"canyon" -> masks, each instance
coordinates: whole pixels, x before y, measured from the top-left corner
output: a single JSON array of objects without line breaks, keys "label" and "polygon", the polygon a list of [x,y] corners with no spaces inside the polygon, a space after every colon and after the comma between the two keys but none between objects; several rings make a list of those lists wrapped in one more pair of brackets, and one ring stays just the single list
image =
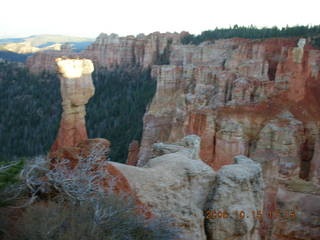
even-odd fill
[{"label": "canyon", "polygon": [[[320,51],[313,48],[302,39],[273,39],[259,40],[232,39],[228,40],[217,40],[214,44],[204,43],[199,46],[185,45],[173,46],[170,56],[170,65],[152,67],[152,74],[157,80],[157,92],[144,118],[144,131],[140,149],[138,165],[143,166],[152,155],[149,147],[156,141],[174,141],[188,134],[195,134],[201,137],[200,158],[216,171],[225,165],[233,164],[235,155],[246,155],[262,165],[265,182],[264,212],[294,210],[298,214],[295,222],[286,221],[276,217],[272,218],[265,217],[260,232],[263,239],[318,239],[320,234],[319,227],[319,160],[317,150],[319,138],[319,103],[318,98],[320,77],[319,73]],[[302,202],[311,201],[307,208]]]},{"label": "canyon", "polygon": [[[72,172],[80,164],[91,164],[94,172],[102,162],[103,171],[108,173],[105,177],[99,178],[99,182],[107,192],[111,190],[119,194],[125,194],[133,198],[139,207],[139,212],[144,215],[147,219],[160,217],[164,215],[174,219],[173,223],[179,230],[178,239],[195,239],[204,240],[208,237],[216,240],[229,237],[236,239],[257,239],[259,222],[252,216],[244,221],[233,215],[236,210],[257,211],[262,207],[263,186],[262,171],[260,165],[243,156],[236,157],[236,164],[227,166],[217,173],[200,159],[200,138],[195,135],[190,135],[173,144],[158,143],[152,146],[157,156],[149,160],[143,168],[134,166],[134,160],[125,164],[106,161],[106,154],[110,149],[110,142],[105,139],[87,139],[84,116],[85,112],[85,105],[94,93],[91,75],[94,69],[91,59],[67,59],[57,58],[56,62],[60,75],[61,91],[63,111],[57,138],[51,149],[49,157],[52,169],[58,169],[66,163]],[[230,212],[230,219],[216,219],[204,214],[205,209],[210,212],[214,208]],[[133,141],[131,152],[134,158],[137,143]],[[240,202],[233,196],[238,195],[240,186],[242,196]],[[226,204],[224,197],[228,197],[231,201]],[[224,183],[231,183],[231,187]],[[95,162],[90,162],[89,158]],[[236,226],[240,223],[240,227]]]},{"label": "canyon", "polygon": [[[181,226],[185,223],[184,239],[272,239],[287,240],[291,239],[314,240],[320,238],[320,155],[319,151],[320,137],[320,102],[318,96],[320,92],[320,50],[314,49],[306,39],[292,38],[277,38],[263,40],[233,39],[224,39],[213,42],[204,42],[199,45],[182,45],[179,40],[187,33],[175,34],[165,34],[155,33],[147,36],[125,37],[101,34],[93,44],[79,54],[70,53],[67,57],[79,56],[91,59],[95,66],[111,69],[118,66],[127,67],[151,68],[151,74],[157,81],[157,91],[144,116],[144,128],[139,150],[138,143],[132,143],[128,164],[109,163],[123,176],[142,202],[150,207],[153,213],[170,210],[170,206],[175,209],[173,213]],[[253,209],[263,212],[263,219],[259,225],[251,219],[247,221],[237,221],[232,218],[225,221],[203,220],[206,207],[210,209]],[[44,71],[52,72],[56,71],[55,59],[66,54],[62,52],[54,56],[49,52],[40,52],[28,58],[27,65],[34,74]],[[196,215],[187,218],[183,209],[184,199],[190,199],[195,206],[187,211]],[[294,220],[276,216],[276,212],[290,212],[295,214]],[[71,148],[87,138],[83,134],[83,139],[70,143]],[[264,185],[259,177],[258,165],[261,165]],[[196,135],[201,138],[193,137],[191,142],[186,141],[187,135]],[[178,193],[170,195],[175,186],[173,182],[177,184]],[[190,193],[204,191],[208,195],[198,194]],[[179,203],[172,200],[176,197],[182,199]],[[214,186],[214,194],[209,190],[209,186]],[[158,198],[165,198],[164,202],[158,202]],[[60,129],[65,125],[62,118]],[[75,132],[75,136],[82,136]]]}]

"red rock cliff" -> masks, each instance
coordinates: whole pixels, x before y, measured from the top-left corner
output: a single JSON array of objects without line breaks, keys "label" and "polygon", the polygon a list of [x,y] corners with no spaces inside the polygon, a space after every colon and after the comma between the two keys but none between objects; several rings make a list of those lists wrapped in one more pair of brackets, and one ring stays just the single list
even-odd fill
[{"label": "red rock cliff", "polygon": [[[320,93],[320,51],[312,48],[304,39],[276,39],[258,40],[230,39],[228,40],[217,40],[214,44],[204,43],[198,46],[190,45],[173,45],[170,57],[170,65],[153,66],[152,73],[157,80],[157,90],[149,109],[144,118],[144,131],[139,156],[138,166],[142,166],[152,157],[151,144],[160,141],[173,142],[189,133],[201,136],[201,146],[200,157],[216,170],[224,165],[233,163],[234,156],[240,154],[248,156],[262,164],[266,183],[265,204],[264,209],[265,213],[293,209],[297,214],[296,219],[291,221],[276,217],[272,219],[265,217],[261,230],[263,239],[320,239],[319,225],[315,222],[320,221],[319,204],[320,199],[319,170],[319,152],[317,148],[319,142],[320,102],[318,97]],[[305,201],[310,203],[307,207]]]},{"label": "red rock cliff", "polygon": [[38,53],[28,58],[27,63],[28,68],[35,74],[39,73],[43,71],[50,72],[55,72],[56,68],[54,60],[55,58],[63,56],[74,57],[76,56],[91,59],[94,63],[96,67],[105,67],[109,69],[112,69],[119,66],[138,66],[144,68],[150,67],[150,66],[159,62],[169,51],[172,45],[179,43],[180,39],[185,33],[162,33],[157,32],[147,35],[141,34],[135,37],[134,36],[120,37],[115,34],[108,35],[103,33],[99,35],[94,43],[90,45],[87,49],[79,53],[70,52],[70,49],[63,49],[59,52],[55,51],[44,52]]}]

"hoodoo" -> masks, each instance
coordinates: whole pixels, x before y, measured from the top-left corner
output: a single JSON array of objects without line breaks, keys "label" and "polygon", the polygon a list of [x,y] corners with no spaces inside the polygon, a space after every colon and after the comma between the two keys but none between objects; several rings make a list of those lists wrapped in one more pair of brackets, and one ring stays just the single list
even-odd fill
[{"label": "hoodoo", "polygon": [[88,59],[69,59],[57,58],[56,61],[60,73],[61,91],[63,111],[58,134],[56,140],[51,149],[51,153],[56,151],[62,147],[73,147],[82,141],[87,139],[87,133],[85,123],[85,104],[87,104],[89,99],[93,96],[95,90],[91,76],[94,69],[92,61]]}]

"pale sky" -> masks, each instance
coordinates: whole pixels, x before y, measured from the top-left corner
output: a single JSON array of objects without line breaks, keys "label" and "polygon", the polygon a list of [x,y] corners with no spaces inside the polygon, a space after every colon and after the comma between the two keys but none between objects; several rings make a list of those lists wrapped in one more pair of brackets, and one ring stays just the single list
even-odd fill
[{"label": "pale sky", "polygon": [[110,33],[116,33],[120,35],[135,35],[139,33],[150,33],[155,31],[166,32],[179,32],[183,30],[198,34],[202,31],[219,27],[228,27],[235,24],[246,26],[252,24],[259,27],[276,25],[280,27],[287,25],[305,24],[320,25],[320,0],[220,0],[138,0],[56,0],[1,0],[0,9],[0,36],[7,36],[11,35],[26,36],[37,34],[56,34],[95,37],[101,32]]}]

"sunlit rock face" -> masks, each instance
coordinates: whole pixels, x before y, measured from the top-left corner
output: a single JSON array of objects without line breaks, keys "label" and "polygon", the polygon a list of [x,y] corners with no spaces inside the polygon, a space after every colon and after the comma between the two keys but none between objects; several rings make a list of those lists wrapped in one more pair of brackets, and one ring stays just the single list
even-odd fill
[{"label": "sunlit rock face", "polygon": [[[157,91],[144,117],[144,129],[139,151],[135,149],[134,166],[136,162],[136,154],[139,153],[138,166],[149,166],[159,152],[175,154],[186,147],[162,145],[156,145],[154,152],[153,144],[161,142],[173,143],[190,134],[195,134],[201,137],[198,158],[217,171],[226,165],[235,164],[234,157],[240,154],[251,158],[261,164],[265,185],[263,210],[265,214],[260,227],[254,222],[246,222],[241,229],[255,229],[252,234],[244,235],[244,239],[255,237],[257,227],[263,240],[275,239],[286,240],[292,239],[307,240],[320,239],[319,227],[320,217],[318,204],[320,193],[319,187],[320,181],[320,99],[320,51],[311,47],[306,39],[272,39],[260,40],[232,39],[218,40],[213,43],[206,42],[199,45],[183,45],[179,43],[180,34],[163,34],[155,33],[147,36],[128,37],[122,38],[115,35],[100,35],[96,42],[80,55],[87,56],[98,66],[110,69],[120,66],[152,67],[152,75],[157,81]],[[64,143],[71,145],[87,137],[84,126],[84,105],[87,100],[77,97],[70,97],[81,103],[74,109],[66,103],[66,112],[82,112],[83,114],[65,114],[67,120],[63,122],[58,136],[67,136],[59,139],[73,139]],[[55,64],[50,63],[52,56],[46,55],[42,65],[42,54],[36,54],[28,60],[35,69],[57,69]],[[270,218],[265,215],[278,211],[292,210],[296,211],[297,219]],[[67,78],[71,81],[69,89],[73,89],[77,79],[86,79],[86,73],[79,78]],[[141,181],[123,173],[131,184]],[[193,228],[200,238],[204,236],[201,228]],[[55,145],[63,145],[65,140],[59,140]],[[70,76],[78,76],[79,72],[73,72]],[[169,65],[159,65],[161,60]],[[133,167],[120,165],[124,169]]]},{"label": "sunlit rock face", "polygon": [[60,74],[60,78],[62,102],[63,111],[58,134],[56,140],[51,149],[51,153],[62,147],[71,147],[75,146],[80,142],[88,138],[85,123],[85,105],[94,94],[95,89],[92,81],[91,74],[94,69],[92,61],[87,59],[67,59],[57,58],[56,61]]},{"label": "sunlit rock face", "polygon": [[79,78],[83,75],[87,75],[92,73],[94,69],[92,61],[88,59],[63,59],[59,58],[57,59],[56,60],[56,64],[57,62],[59,72],[61,73],[64,78],[74,79],[75,78]]},{"label": "sunlit rock face", "polygon": [[37,53],[27,59],[27,65],[31,72],[38,74],[44,71],[54,73],[56,69],[55,59],[62,56],[71,57],[79,57],[91,59],[96,67],[102,67],[110,69],[108,70],[118,67],[140,67],[145,69],[155,64],[165,63],[169,61],[169,54],[172,46],[178,44],[182,36],[186,34],[186,32],[179,33],[164,33],[156,32],[148,35],[141,34],[136,36],[137,37],[131,36],[121,37],[115,34],[110,34],[110,35],[102,33],[98,36],[95,42],[89,45],[87,49],[79,53],[72,52],[69,46],[62,46],[61,51],[50,51]]},{"label": "sunlit rock face", "polygon": [[86,57],[92,59],[97,66],[104,67],[111,69],[118,66],[139,66],[146,68],[156,63],[161,60],[171,47],[173,45],[179,42],[181,37],[184,33],[179,34],[175,33],[162,33],[157,32],[147,35],[141,34],[136,37],[133,36],[121,37],[115,34],[108,35],[103,33],[99,35],[95,42],[91,45],[83,53]]},{"label": "sunlit rock face", "polygon": [[[151,131],[145,131],[140,154],[142,163],[148,156],[143,149],[148,149],[147,144],[157,140],[175,140],[189,132],[201,135],[203,143],[202,158],[211,164],[221,166],[220,161],[214,159],[224,159],[228,163],[232,162],[233,156],[237,154],[245,154],[249,140],[241,136],[247,135],[253,127],[250,120],[246,119],[244,123],[237,123],[236,119],[230,120],[229,116],[223,117],[223,114],[215,114],[227,110],[233,110],[239,119],[234,107],[249,107],[254,111],[257,104],[279,95],[288,89],[289,79],[276,79],[277,67],[281,63],[286,61],[286,52],[297,44],[294,40],[280,39],[270,39],[262,41],[253,41],[242,39],[230,39],[228,40],[217,40],[214,44],[204,43],[200,46],[186,45],[174,45],[170,57],[170,65],[153,67],[152,74],[157,80],[157,91],[149,110],[145,117],[145,127]],[[209,138],[220,146],[216,148],[204,140]],[[162,130],[147,125],[155,125],[158,120]],[[152,141],[151,132],[155,135]],[[226,160],[225,154],[229,155]]]},{"label": "sunlit rock face", "polygon": [[[319,174],[320,104],[320,51],[311,47],[306,39],[276,39],[256,40],[236,39],[218,40],[213,43],[203,43],[198,46],[177,44],[172,46],[169,65],[152,66],[152,75],[157,81],[157,91],[144,118],[144,130],[139,155],[138,166],[144,166],[153,155],[150,147],[155,143],[161,141],[174,142],[187,134],[195,134],[201,137],[200,158],[214,169],[218,170],[225,165],[233,164],[235,155],[245,155],[262,164],[266,190],[264,200],[264,212],[273,212],[278,209],[287,210],[293,207],[289,199],[293,199],[298,218],[291,223],[279,218],[265,218],[260,228],[260,233],[263,239],[320,239],[320,231],[315,231],[319,226],[314,221],[320,222],[320,214],[315,203],[320,196],[319,183]],[[308,198],[313,199],[306,211],[302,202]]]},{"label": "sunlit rock face", "polygon": [[[229,239],[235,239],[258,240],[257,235],[259,225],[256,220],[251,219],[245,222],[224,219],[211,219],[207,211],[222,208],[227,211],[234,210],[237,206],[243,210],[252,210],[261,209],[262,204],[263,188],[262,173],[260,165],[241,155],[237,164],[228,166],[216,173],[211,167],[206,164],[199,158],[200,142],[200,137],[193,135],[185,137],[177,142],[172,144],[160,143],[154,144],[152,151],[154,155],[143,168],[130,166],[117,163],[111,163],[114,167],[120,171],[127,180],[141,202],[151,210],[155,217],[163,215],[169,216],[174,219],[173,225],[180,229],[179,238],[184,240]],[[233,230],[239,228],[240,223],[240,231]]]}]

